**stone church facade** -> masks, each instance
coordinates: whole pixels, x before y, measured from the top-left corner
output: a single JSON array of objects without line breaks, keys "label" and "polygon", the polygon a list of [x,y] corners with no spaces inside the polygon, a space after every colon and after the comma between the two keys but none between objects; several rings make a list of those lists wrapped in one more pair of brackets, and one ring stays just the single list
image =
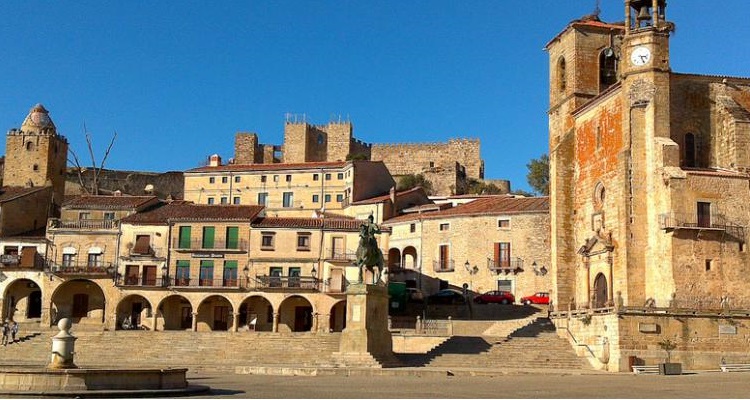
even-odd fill
[{"label": "stone church facade", "polygon": [[677,342],[676,358],[689,368],[715,368],[721,359],[730,359],[748,352],[750,295],[746,291],[750,283],[746,228],[750,223],[750,184],[748,142],[750,138],[750,79],[677,73],[670,68],[669,40],[675,25],[666,19],[666,0],[626,0],[625,23],[605,23],[593,15],[572,22],[546,46],[550,64],[550,103],[549,116],[551,249],[556,324],[580,346],[588,347],[602,369],[625,370],[634,362],[655,363],[666,355],[658,344],[666,339]]}]

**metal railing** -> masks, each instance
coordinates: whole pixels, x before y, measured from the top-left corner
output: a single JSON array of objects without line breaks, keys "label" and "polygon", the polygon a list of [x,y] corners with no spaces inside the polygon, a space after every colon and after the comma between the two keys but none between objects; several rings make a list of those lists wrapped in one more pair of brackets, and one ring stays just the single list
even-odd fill
[{"label": "metal railing", "polygon": [[744,231],[745,227],[728,220],[724,215],[713,213],[700,218],[697,214],[680,213],[670,212],[668,213],[663,213],[659,215],[659,221],[661,229],[687,229],[722,230],[740,239],[744,239]]},{"label": "metal railing", "polygon": [[101,229],[110,230],[117,229],[120,221],[116,220],[81,219],[81,220],[64,221],[57,218],[54,218],[49,220],[49,229],[75,229],[86,230]]},{"label": "metal railing", "polygon": [[129,257],[146,257],[161,258],[165,258],[167,254],[166,249],[159,247],[148,246],[150,247],[146,250],[142,251],[135,251],[135,249],[129,249]]},{"label": "metal railing", "polygon": [[453,272],[454,270],[454,260],[434,260],[433,263],[433,268],[435,272]]},{"label": "metal railing", "polygon": [[222,240],[215,240],[212,245],[210,242],[206,242],[202,240],[195,239],[184,243],[178,239],[173,239],[172,248],[178,250],[188,250],[211,251],[226,251],[230,252],[235,251],[245,252],[248,248],[248,242],[244,239],[238,240],[235,244],[230,246],[229,244]]},{"label": "metal railing", "polygon": [[524,260],[518,257],[511,257],[507,259],[500,259],[496,260],[488,258],[487,263],[488,268],[492,271],[499,272],[511,272],[517,270],[523,269]]},{"label": "metal railing", "polygon": [[226,288],[239,289],[247,287],[247,279],[242,279],[238,278],[232,279],[211,279],[189,278],[165,277],[156,278],[148,277],[144,277],[141,275],[133,275],[129,276],[119,276],[116,280],[116,285],[120,286],[135,287],[169,287],[174,289],[185,288],[208,288],[212,289],[219,288]]},{"label": "metal railing", "polygon": [[43,269],[45,266],[45,260],[40,254],[36,253],[33,259],[29,264],[26,260],[21,260],[21,255],[13,254],[0,255],[0,269],[9,270],[16,270]]},{"label": "metal railing", "polygon": [[251,289],[258,289],[263,290],[267,289],[280,290],[319,290],[320,286],[320,282],[317,278],[309,276],[273,276],[263,275],[261,276],[256,276],[254,281],[249,282]]},{"label": "metal railing", "polygon": [[90,264],[86,263],[76,264],[52,264],[49,268],[52,273],[60,275],[68,274],[77,275],[112,275],[115,273],[115,269],[112,263],[103,263]]},{"label": "metal railing", "polygon": [[343,261],[352,261],[356,259],[356,251],[349,251],[334,249],[326,249],[326,260]]}]

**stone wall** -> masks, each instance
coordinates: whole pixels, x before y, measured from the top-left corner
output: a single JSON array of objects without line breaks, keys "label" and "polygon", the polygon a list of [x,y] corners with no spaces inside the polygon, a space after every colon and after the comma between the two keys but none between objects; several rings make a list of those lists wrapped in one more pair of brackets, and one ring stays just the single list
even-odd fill
[{"label": "stone wall", "polygon": [[[137,171],[107,170],[101,170],[98,180],[101,194],[108,194],[118,190],[124,194],[135,195],[144,195],[148,194],[145,189],[149,185],[153,186],[153,194],[162,200],[171,197],[172,199],[184,199],[184,180],[183,173],[179,171],[160,173]],[[86,193],[81,187],[77,170],[71,167],[67,172],[65,184],[65,196],[78,195]],[[82,174],[83,181],[87,188],[91,188],[94,175],[94,169],[85,169]]]},{"label": "stone wall", "polygon": [[384,161],[391,172],[395,175],[418,174],[435,167],[451,168],[455,163],[459,163],[464,169],[467,177],[477,179],[484,179],[484,167],[480,152],[480,141],[476,139],[452,139],[445,143],[414,143],[392,144],[372,144],[372,159]]},{"label": "stone wall", "polygon": [[25,195],[2,203],[2,212],[0,215],[0,234],[3,236],[11,236],[41,228],[46,225],[49,210],[53,198],[52,187],[48,186]]},{"label": "stone wall", "polygon": [[49,182],[54,186],[55,202],[61,204],[64,190],[65,170],[67,163],[68,144],[65,138],[54,133],[14,130],[9,132],[6,138],[6,152],[3,176],[3,185],[12,186],[43,186]]}]

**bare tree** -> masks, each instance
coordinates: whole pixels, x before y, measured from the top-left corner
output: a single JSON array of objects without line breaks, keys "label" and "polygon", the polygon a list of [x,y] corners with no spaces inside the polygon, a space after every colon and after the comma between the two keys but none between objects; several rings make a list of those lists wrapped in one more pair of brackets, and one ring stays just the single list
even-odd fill
[{"label": "bare tree", "polygon": [[69,157],[68,162],[73,164],[75,166],[80,186],[83,191],[88,194],[95,195],[99,195],[99,177],[113,146],[118,133],[115,130],[112,137],[101,161],[98,166],[93,148],[92,137],[84,122],[84,130],[89,154],[91,159],[93,174],[89,187],[85,184],[83,174],[86,169],[82,167],[79,158],[73,149],[69,147],[69,152],[72,157],[72,161]]}]

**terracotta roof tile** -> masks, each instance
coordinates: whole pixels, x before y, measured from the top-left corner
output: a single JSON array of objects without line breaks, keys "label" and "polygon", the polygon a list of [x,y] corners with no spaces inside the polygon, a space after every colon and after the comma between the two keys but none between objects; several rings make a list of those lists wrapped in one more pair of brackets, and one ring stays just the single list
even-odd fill
[{"label": "terracotta roof tile", "polygon": [[[374,204],[382,202],[390,199],[390,193],[378,196],[366,199],[351,203],[353,205],[359,205]],[[404,195],[423,190],[420,186],[416,186],[416,187],[406,190],[398,192],[395,194],[397,198]]]},{"label": "terracotta roof tile", "polygon": [[122,223],[133,224],[137,225],[142,224],[166,224],[172,221],[245,221],[250,222],[258,216],[263,210],[263,206],[251,205],[201,205],[190,203],[180,202],[176,203],[166,204],[146,211],[134,214],[122,219]]},{"label": "terracotta roof tile", "polygon": [[15,199],[16,198],[24,196],[28,194],[46,189],[46,187],[28,187],[7,186],[3,186],[0,190],[0,203]]},{"label": "terracotta roof tile", "polygon": [[440,211],[412,214],[407,214],[392,218],[383,223],[389,225],[402,222],[432,219],[437,219],[464,216],[498,215],[528,213],[545,213],[549,212],[549,197],[541,197],[517,198],[510,196],[500,195],[502,196],[484,197],[477,200]]},{"label": "terracotta roof tile", "polygon": [[332,168],[342,168],[351,163],[348,161],[344,161],[342,162],[319,162],[297,163],[284,163],[262,164],[231,164],[213,167],[209,166],[200,167],[184,171],[187,173],[222,172],[227,172],[231,171],[235,172],[250,171],[269,171],[288,170],[309,169]]},{"label": "terracotta roof tile", "polygon": [[66,197],[63,208],[74,209],[129,209],[138,208],[158,201],[157,197],[153,196],[128,196],[124,195],[116,196],[106,196],[83,195],[79,196]]}]

